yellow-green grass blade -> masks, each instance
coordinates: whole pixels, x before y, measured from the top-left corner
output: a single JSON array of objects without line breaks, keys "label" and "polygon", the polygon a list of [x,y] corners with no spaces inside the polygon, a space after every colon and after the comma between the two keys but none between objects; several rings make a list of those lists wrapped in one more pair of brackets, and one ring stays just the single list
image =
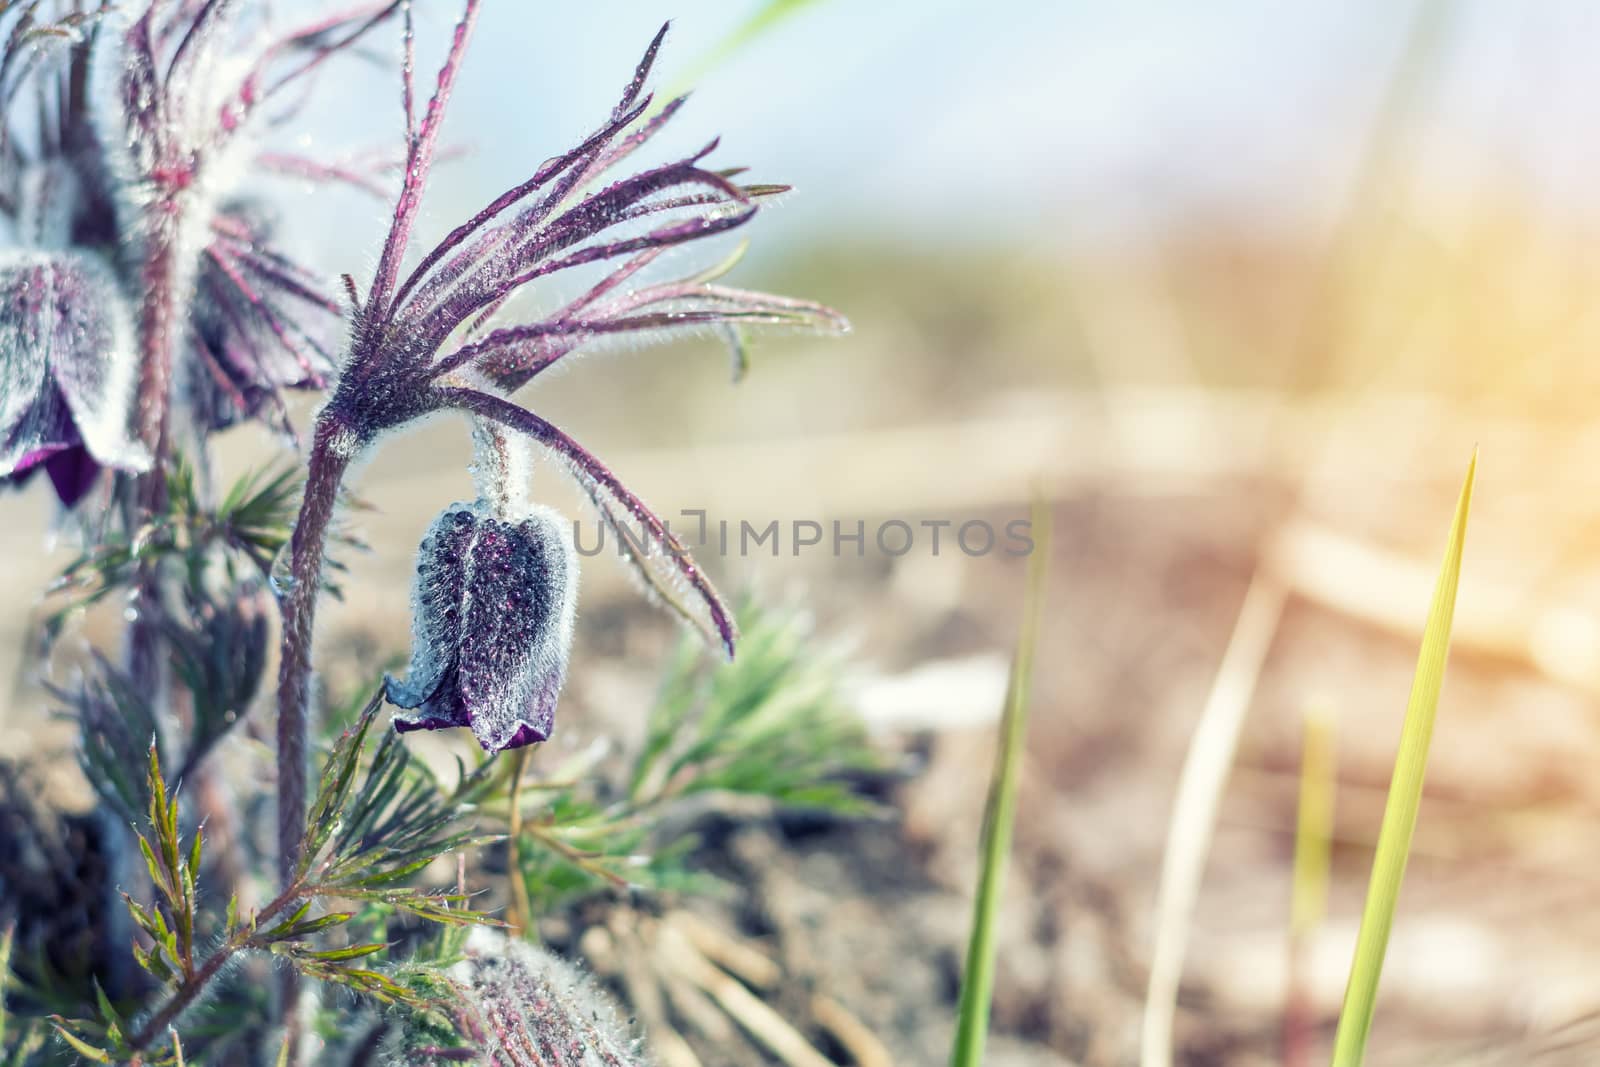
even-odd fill
[{"label": "yellow-green grass blade", "polygon": [[1330,706],[1321,700],[1311,703],[1303,717],[1303,746],[1293,871],[1287,989],[1282,1031],[1284,1067],[1305,1067],[1309,1064],[1316,1027],[1310,987],[1309,962],[1311,940],[1325,915],[1329,881],[1331,845],[1337,784],[1334,715]]},{"label": "yellow-green grass blade", "polygon": [[1318,702],[1308,708],[1304,717],[1304,734],[1294,858],[1291,915],[1291,932],[1297,938],[1307,937],[1322,920],[1325,913],[1329,877],[1331,842],[1336,794],[1336,748],[1334,738],[1334,717],[1328,705]]},{"label": "yellow-green grass blade", "polygon": [[1032,509],[1033,548],[1029,563],[1023,620],[1004,705],[993,773],[991,778],[980,847],[981,864],[960,997],[957,1030],[951,1057],[952,1067],[977,1067],[981,1064],[988,1030],[995,962],[995,929],[1012,835],[1031,687],[1032,668],[1037,644],[1050,544],[1049,513],[1044,503],[1036,500]]},{"label": "yellow-green grass blade", "polygon": [[1379,980],[1419,810],[1427,759],[1447,657],[1477,459],[1475,452],[1463,484],[1423,638],[1380,832],[1353,962],[1335,1039],[1333,1067],[1356,1067],[1363,1062],[1372,1024]]}]

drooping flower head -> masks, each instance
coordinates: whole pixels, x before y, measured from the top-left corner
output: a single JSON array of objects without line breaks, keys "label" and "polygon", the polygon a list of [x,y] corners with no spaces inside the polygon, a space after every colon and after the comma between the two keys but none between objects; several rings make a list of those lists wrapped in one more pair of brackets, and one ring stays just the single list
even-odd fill
[{"label": "drooping flower head", "polygon": [[495,752],[547,740],[553,731],[557,700],[565,677],[574,621],[579,573],[578,560],[569,530],[558,513],[528,501],[529,455],[526,441],[480,419],[474,427],[478,500],[453,504],[433,521],[419,548],[413,592],[413,654],[405,681],[385,677],[385,693],[390,702],[417,714],[394,719],[398,730],[469,727],[485,750]]},{"label": "drooping flower head", "polygon": [[432,523],[419,552],[413,602],[414,653],[406,681],[385,678],[386,696],[395,705],[418,713],[395,718],[399,730],[470,727],[484,749],[493,752],[547,740],[553,730],[556,703],[565,675],[576,601],[578,566],[565,522],[548,508],[530,507],[520,519],[500,518],[482,502],[453,504]]},{"label": "drooping flower head", "polygon": [[[402,189],[374,277],[353,325],[350,350],[323,419],[353,455],[381,434],[430,412],[453,407],[541,444],[585,490],[608,525],[630,527],[620,545],[649,545],[629,558],[649,587],[731,657],[736,637],[730,613],[680,541],[605,465],[557,427],[510,399],[508,395],[587,345],[613,337],[650,339],[683,331],[722,331],[763,324],[841,331],[841,317],[818,304],[715,285],[723,268],[652,282],[648,271],[667,250],[739,228],[784,187],[739,183],[739,169],[709,169],[704,162],[717,142],[683,158],[601,184],[682,109],[682,97],[653,112],[644,87],[667,28],[656,35],[610,116],[580,144],[550,160],[452,230],[407,272],[403,264],[437,143],[440,125],[480,3],[467,0],[434,94],[419,118],[407,60],[404,99],[408,151]],[[538,321],[495,327],[494,320],[509,299],[543,279],[585,266],[603,271],[576,299]],[[469,529],[488,528],[468,510]],[[405,701],[420,696],[416,687],[399,690]]]}]

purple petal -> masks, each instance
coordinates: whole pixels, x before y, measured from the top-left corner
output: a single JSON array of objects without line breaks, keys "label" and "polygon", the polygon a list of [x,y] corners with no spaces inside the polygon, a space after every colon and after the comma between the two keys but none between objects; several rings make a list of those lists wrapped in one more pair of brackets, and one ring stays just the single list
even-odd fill
[{"label": "purple petal", "polygon": [[14,470],[26,454],[54,444],[84,444],[100,463],[125,470],[145,470],[149,456],[130,431],[137,363],[132,342],[131,315],[108,267],[96,257],[80,253],[7,250],[0,253],[0,390],[4,447],[0,449],[0,471]]},{"label": "purple petal", "polygon": [[386,696],[396,705],[419,713],[395,719],[400,730],[470,726],[483,748],[492,752],[548,739],[554,726],[555,708],[564,679],[576,596],[577,560],[558,515],[537,507],[517,517],[498,517],[482,502],[453,505],[434,523],[421,548],[414,597],[414,644],[412,664],[404,681],[386,677]]},{"label": "purple petal", "polygon": [[403,708],[418,708],[435,695],[457,659],[461,628],[460,608],[466,596],[468,555],[477,534],[479,516],[474,506],[460,503],[444,511],[429,528],[419,548],[413,595],[413,656],[405,682],[387,682],[390,700]]},{"label": "purple petal", "polygon": [[94,485],[102,468],[85,448],[77,447],[57,451],[45,460],[44,467],[61,502],[67,508],[75,507]]}]

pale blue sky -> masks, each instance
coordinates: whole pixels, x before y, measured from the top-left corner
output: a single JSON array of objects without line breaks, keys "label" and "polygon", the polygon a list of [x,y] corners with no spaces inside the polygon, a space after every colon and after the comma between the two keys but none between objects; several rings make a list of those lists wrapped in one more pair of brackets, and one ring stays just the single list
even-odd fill
[{"label": "pale blue sky", "polygon": [[[794,182],[800,191],[762,223],[768,247],[854,235],[885,239],[996,234],[1041,243],[1111,238],[1191,212],[1226,212],[1270,225],[1300,226],[1327,213],[1337,200],[1402,40],[1409,9],[1392,3],[1289,5],[1243,0],[1206,4],[988,3],[821,0],[706,77],[663,149],[724,135],[719,161],[752,164],[756,178]],[[1591,216],[1600,179],[1600,6],[1576,0],[1519,5],[1481,0],[1453,5],[1446,56],[1424,108],[1421,152],[1432,195],[1444,204],[1497,168],[1521,171],[1565,213]],[[754,6],[708,0],[566,4],[489,0],[453,110],[450,137],[474,146],[475,157],[440,174],[438,202],[485,199],[592,127],[607,112],[642,48],[664,17],[675,19],[657,82],[667,83]],[[324,137],[386,136],[399,119],[393,86],[386,80],[351,87],[352,109],[330,109]],[[457,7],[447,0],[419,3],[435,45],[443,39]]]}]

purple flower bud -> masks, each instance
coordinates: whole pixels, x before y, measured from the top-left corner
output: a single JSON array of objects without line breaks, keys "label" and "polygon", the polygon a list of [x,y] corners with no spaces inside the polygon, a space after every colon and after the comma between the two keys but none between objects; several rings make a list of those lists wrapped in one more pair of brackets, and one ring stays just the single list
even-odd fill
[{"label": "purple flower bud", "polygon": [[151,459],[131,430],[133,391],[137,370],[130,314],[108,266],[87,253],[0,250],[0,476],[19,483],[41,466],[48,472],[63,503],[73,505],[87,492],[101,465],[131,471],[146,470]]},{"label": "purple flower bud", "polygon": [[518,518],[499,517],[482,501],[452,505],[432,524],[420,547],[414,593],[414,649],[405,681],[385,677],[386,694],[391,703],[418,713],[394,720],[398,730],[470,727],[485,750],[493,752],[547,740],[553,729],[556,702],[564,680],[576,601],[578,568],[571,540],[559,515],[541,507],[525,506]]}]

